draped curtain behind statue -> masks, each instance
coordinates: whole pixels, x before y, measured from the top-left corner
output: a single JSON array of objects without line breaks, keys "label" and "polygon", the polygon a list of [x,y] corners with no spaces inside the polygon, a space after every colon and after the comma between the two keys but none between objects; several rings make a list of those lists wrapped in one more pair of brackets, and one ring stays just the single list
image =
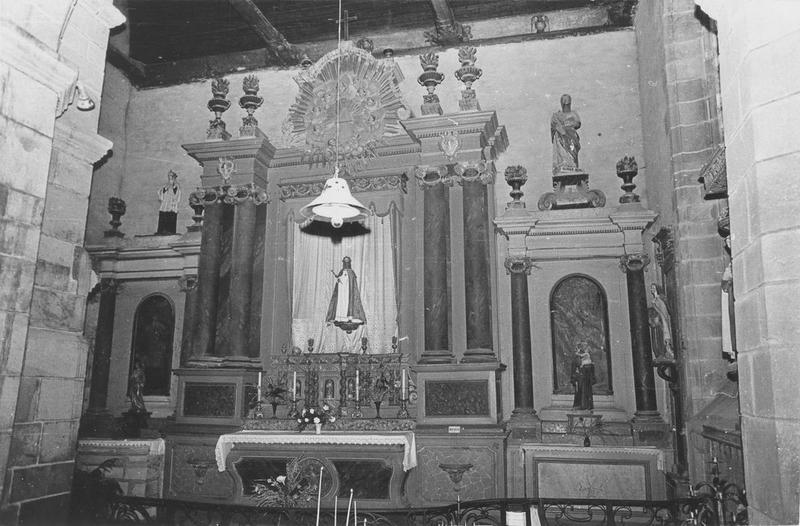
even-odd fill
[{"label": "draped curtain behind statue", "polygon": [[[292,269],[292,344],[305,351],[309,338],[314,338],[316,352],[326,353],[341,352],[360,352],[362,336],[368,337],[368,353],[386,353],[391,351],[391,338],[397,334],[397,311],[394,260],[395,254],[394,247],[393,224],[396,210],[392,205],[386,215],[373,214],[363,222],[370,233],[359,236],[342,238],[341,243],[334,243],[329,237],[307,234],[301,231],[298,224],[290,225],[293,239],[289,246],[293,246]],[[356,274],[367,322],[349,335],[335,326],[326,324],[325,319],[336,281],[334,274],[342,270],[342,259],[346,256],[351,258],[352,269]]]}]

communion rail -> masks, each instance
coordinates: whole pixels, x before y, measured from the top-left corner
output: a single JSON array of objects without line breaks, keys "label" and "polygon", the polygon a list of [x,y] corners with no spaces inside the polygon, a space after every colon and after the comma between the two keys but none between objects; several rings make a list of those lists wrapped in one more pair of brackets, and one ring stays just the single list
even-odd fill
[{"label": "communion rail", "polygon": [[[358,526],[439,526],[462,525],[472,526],[601,525],[605,526],[618,525],[694,525],[717,526],[733,523],[717,518],[714,505],[708,498],[701,495],[668,501],[542,498],[538,499],[500,499],[469,501],[442,507],[371,510],[358,511]],[[234,526],[303,526],[316,524],[316,510],[312,508],[273,508],[138,497],[115,496],[108,501],[100,518],[102,524],[138,523],[183,526],[229,525]],[[322,509],[319,524],[326,526],[344,522],[346,510],[339,509],[336,523],[331,509]],[[82,522],[81,524],[98,524],[98,522]]]}]

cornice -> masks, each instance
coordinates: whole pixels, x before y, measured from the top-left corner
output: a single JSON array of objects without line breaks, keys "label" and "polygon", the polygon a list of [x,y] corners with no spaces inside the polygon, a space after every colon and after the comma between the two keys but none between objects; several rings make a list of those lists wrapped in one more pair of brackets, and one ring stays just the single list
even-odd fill
[{"label": "cornice", "polygon": [[54,140],[53,145],[55,149],[65,152],[72,156],[84,161],[88,164],[93,164],[105,156],[114,145],[111,141],[94,132],[86,132],[74,127],[64,124],[61,120],[57,120],[55,126]]}]

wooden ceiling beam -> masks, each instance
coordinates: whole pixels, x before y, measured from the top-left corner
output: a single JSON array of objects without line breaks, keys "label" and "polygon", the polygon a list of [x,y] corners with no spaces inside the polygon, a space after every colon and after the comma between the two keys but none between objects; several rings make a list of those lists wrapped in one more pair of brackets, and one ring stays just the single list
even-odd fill
[{"label": "wooden ceiling beam", "polygon": [[464,42],[468,42],[471,38],[471,31],[469,26],[463,25],[456,21],[452,9],[447,0],[430,0],[435,15],[434,30],[426,32],[426,40],[433,44],[440,45],[454,45]]},{"label": "wooden ceiling beam", "polygon": [[228,0],[229,3],[237,12],[250,26],[266,44],[266,48],[282,62],[287,65],[299,57],[300,53],[287,40],[281,32],[277,30],[253,1],[254,0]]}]

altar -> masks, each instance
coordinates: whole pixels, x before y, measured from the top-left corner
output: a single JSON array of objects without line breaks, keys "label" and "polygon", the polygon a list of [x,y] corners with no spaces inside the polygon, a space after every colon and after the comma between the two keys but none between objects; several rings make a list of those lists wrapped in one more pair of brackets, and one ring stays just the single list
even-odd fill
[{"label": "altar", "polygon": [[351,491],[360,509],[400,507],[409,505],[403,489],[407,473],[417,465],[415,433],[411,432],[368,433],[324,432],[320,434],[306,433],[289,433],[246,430],[220,436],[214,449],[218,472],[228,472],[234,481],[233,501],[242,504],[287,504],[297,507],[313,506],[316,502],[316,490],[312,496],[307,490],[317,487],[322,467],[321,500],[324,506],[333,507],[335,498],[348,501]]}]

